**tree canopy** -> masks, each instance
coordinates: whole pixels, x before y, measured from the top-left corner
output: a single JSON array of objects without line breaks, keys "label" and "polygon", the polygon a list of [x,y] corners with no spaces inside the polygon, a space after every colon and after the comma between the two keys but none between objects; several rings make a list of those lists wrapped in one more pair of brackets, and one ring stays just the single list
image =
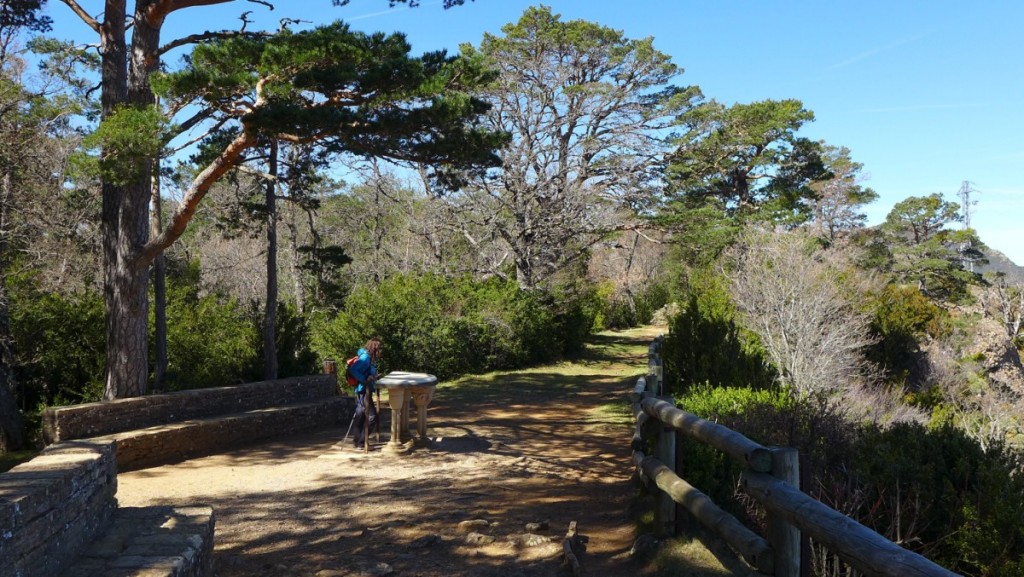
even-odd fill
[{"label": "tree canopy", "polygon": [[299,144],[316,142],[332,153],[343,153],[462,168],[498,164],[493,149],[504,141],[504,135],[474,125],[474,120],[489,107],[467,91],[488,78],[484,70],[471,59],[448,57],[442,51],[410,58],[410,48],[403,35],[366,34],[351,31],[347,25],[339,22],[300,33],[284,32],[268,38],[233,38],[198,47],[186,60],[183,71],[158,76],[153,85],[178,108],[195,102],[221,128],[206,141],[208,164],[191,185],[165,233],[150,243],[152,252],[166,247],[180,234],[196,206],[213,182],[239,161],[243,152],[265,137]]},{"label": "tree canopy", "polygon": [[671,185],[671,199],[688,201],[690,205],[701,204],[710,199],[719,202],[728,215],[748,218],[759,212],[769,216],[787,213],[806,213],[807,207],[800,202],[810,194],[806,187],[813,181],[826,175],[820,155],[820,144],[795,135],[800,127],[815,117],[798,99],[757,101],[749,104],[738,103],[728,107],[714,100],[699,105],[680,116],[679,121],[684,130],[676,140],[677,150],[669,159],[667,175]]},{"label": "tree canopy", "polygon": [[[480,251],[492,250],[498,255],[510,253],[520,285],[534,287],[582,257],[594,243],[622,225],[616,210],[649,206],[654,195],[655,168],[662,149],[657,134],[700,93],[695,89],[682,89],[671,84],[681,72],[669,56],[655,49],[651,38],[631,40],[620,31],[582,20],[564,21],[548,7],[528,8],[517,22],[502,27],[503,36],[485,35],[479,49],[465,46],[462,53],[473,60],[479,58],[499,72],[496,80],[487,86],[482,95],[493,107],[486,117],[489,127],[511,134],[511,142],[501,150],[502,168],[471,182],[460,197],[451,199],[464,231]],[[495,230],[502,244],[485,247],[480,240]],[[487,265],[491,272],[500,274],[502,258],[492,258]]]}]

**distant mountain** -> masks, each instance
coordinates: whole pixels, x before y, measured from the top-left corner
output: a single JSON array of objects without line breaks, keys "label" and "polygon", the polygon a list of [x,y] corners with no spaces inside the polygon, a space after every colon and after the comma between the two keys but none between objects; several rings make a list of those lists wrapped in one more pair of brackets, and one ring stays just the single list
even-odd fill
[{"label": "distant mountain", "polygon": [[1018,285],[1024,284],[1024,266],[1017,265],[1006,256],[997,250],[986,247],[983,252],[989,260],[988,264],[976,266],[977,271],[983,273],[995,273],[1000,272],[1005,273],[1008,283]]}]

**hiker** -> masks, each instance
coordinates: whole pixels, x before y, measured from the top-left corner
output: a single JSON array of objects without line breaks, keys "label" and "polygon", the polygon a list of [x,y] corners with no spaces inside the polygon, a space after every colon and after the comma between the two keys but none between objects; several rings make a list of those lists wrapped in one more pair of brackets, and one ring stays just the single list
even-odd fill
[{"label": "hiker", "polygon": [[[377,409],[372,399],[378,374],[376,364],[379,360],[383,347],[380,339],[372,338],[357,352],[357,359],[348,369],[348,375],[354,377],[358,382],[355,388],[356,406],[353,422],[353,426],[355,430],[354,441],[354,446],[359,447],[364,445],[365,435],[379,427]],[[364,425],[365,418],[369,419],[368,424]]]}]

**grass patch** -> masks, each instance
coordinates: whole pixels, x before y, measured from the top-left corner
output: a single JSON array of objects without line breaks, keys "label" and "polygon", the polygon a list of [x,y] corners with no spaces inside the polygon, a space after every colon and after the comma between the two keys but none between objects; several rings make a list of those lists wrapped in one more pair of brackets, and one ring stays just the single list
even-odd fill
[{"label": "grass patch", "polygon": [[715,555],[707,545],[697,538],[678,538],[667,541],[659,550],[653,562],[656,577],[727,577],[739,575],[757,575],[749,567],[739,565],[732,567],[727,567],[723,562],[733,564],[728,558],[723,559]]},{"label": "grass patch", "polygon": [[618,332],[606,331],[590,337],[584,352],[577,358],[553,364],[512,371],[501,371],[477,375],[468,375],[452,381],[440,383],[438,388],[444,391],[445,397],[453,401],[475,404],[509,402],[514,399],[523,402],[537,396],[554,396],[565,397],[589,391],[595,382],[622,381],[623,398],[601,407],[596,416],[630,419],[625,397],[631,385],[630,381],[645,373],[647,348],[654,333],[650,327]]}]

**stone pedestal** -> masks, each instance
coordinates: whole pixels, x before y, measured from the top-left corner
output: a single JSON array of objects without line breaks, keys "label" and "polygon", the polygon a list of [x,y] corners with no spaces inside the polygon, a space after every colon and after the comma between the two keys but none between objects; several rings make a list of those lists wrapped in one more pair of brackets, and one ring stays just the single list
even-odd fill
[{"label": "stone pedestal", "polygon": [[437,377],[424,373],[392,372],[377,380],[377,386],[387,389],[389,405],[392,411],[391,438],[388,444],[388,449],[399,452],[404,451],[404,442],[413,439],[409,427],[411,403],[415,403],[417,414],[417,442],[426,443],[426,422],[427,408],[433,396],[437,383]]}]

